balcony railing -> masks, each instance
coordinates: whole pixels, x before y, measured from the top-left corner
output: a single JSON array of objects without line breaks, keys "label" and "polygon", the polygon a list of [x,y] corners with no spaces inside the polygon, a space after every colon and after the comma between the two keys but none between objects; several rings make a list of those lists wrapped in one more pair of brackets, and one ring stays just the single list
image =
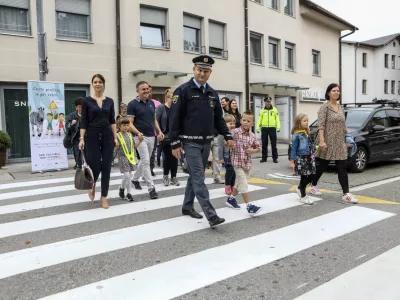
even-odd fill
[{"label": "balcony railing", "polygon": [[141,39],[141,47],[148,48],[153,48],[166,49],[170,49],[170,40],[167,40],[162,42],[158,41],[154,41],[146,40],[142,38]]}]

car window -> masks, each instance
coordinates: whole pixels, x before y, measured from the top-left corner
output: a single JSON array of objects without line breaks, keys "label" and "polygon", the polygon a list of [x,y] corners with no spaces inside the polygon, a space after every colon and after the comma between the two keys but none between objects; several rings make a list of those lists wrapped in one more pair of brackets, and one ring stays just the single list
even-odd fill
[{"label": "car window", "polygon": [[392,109],[394,110],[389,110],[388,109],[387,114],[389,118],[389,126],[392,127],[400,126],[400,110],[396,110]]},{"label": "car window", "polygon": [[373,127],[376,125],[380,125],[386,127],[388,127],[388,118],[385,110],[381,110],[381,111],[376,112],[373,116],[371,120],[371,127]]},{"label": "car window", "polygon": [[368,117],[371,113],[371,111],[369,110],[356,110],[350,109],[352,110],[345,110],[344,113],[345,113],[346,125],[347,128],[360,128],[364,123]]}]

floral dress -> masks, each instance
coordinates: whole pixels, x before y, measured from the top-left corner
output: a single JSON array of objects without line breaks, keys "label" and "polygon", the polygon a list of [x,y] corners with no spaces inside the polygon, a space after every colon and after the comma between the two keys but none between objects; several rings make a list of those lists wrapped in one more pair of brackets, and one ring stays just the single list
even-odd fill
[{"label": "floral dress", "polygon": [[313,143],[311,141],[309,137],[308,139],[308,143],[310,151],[310,155],[306,156],[307,155],[297,156],[294,162],[295,166],[293,170],[294,175],[301,176],[305,176],[312,175],[316,173],[316,164],[314,151],[315,147]]}]

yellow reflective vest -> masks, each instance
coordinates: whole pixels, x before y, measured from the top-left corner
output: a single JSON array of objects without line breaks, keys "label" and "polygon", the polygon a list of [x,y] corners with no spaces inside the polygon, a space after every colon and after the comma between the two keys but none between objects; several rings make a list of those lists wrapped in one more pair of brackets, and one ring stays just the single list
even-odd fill
[{"label": "yellow reflective vest", "polygon": [[260,127],[264,127],[268,128],[272,127],[277,129],[277,131],[280,131],[280,123],[279,114],[278,110],[274,107],[271,106],[269,109],[263,108],[260,112],[259,118],[257,124],[257,131],[259,131]]}]

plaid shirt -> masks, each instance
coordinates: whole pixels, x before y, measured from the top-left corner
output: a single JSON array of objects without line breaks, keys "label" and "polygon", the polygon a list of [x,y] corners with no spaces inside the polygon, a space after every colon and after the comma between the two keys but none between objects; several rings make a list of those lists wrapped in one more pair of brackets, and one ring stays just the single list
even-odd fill
[{"label": "plaid shirt", "polygon": [[241,127],[235,129],[231,132],[234,142],[234,146],[231,152],[231,159],[233,167],[242,168],[245,170],[250,170],[252,166],[251,154],[247,154],[245,151],[249,148],[256,149],[260,149],[260,145],[256,138],[255,134],[250,131],[247,134]]}]

